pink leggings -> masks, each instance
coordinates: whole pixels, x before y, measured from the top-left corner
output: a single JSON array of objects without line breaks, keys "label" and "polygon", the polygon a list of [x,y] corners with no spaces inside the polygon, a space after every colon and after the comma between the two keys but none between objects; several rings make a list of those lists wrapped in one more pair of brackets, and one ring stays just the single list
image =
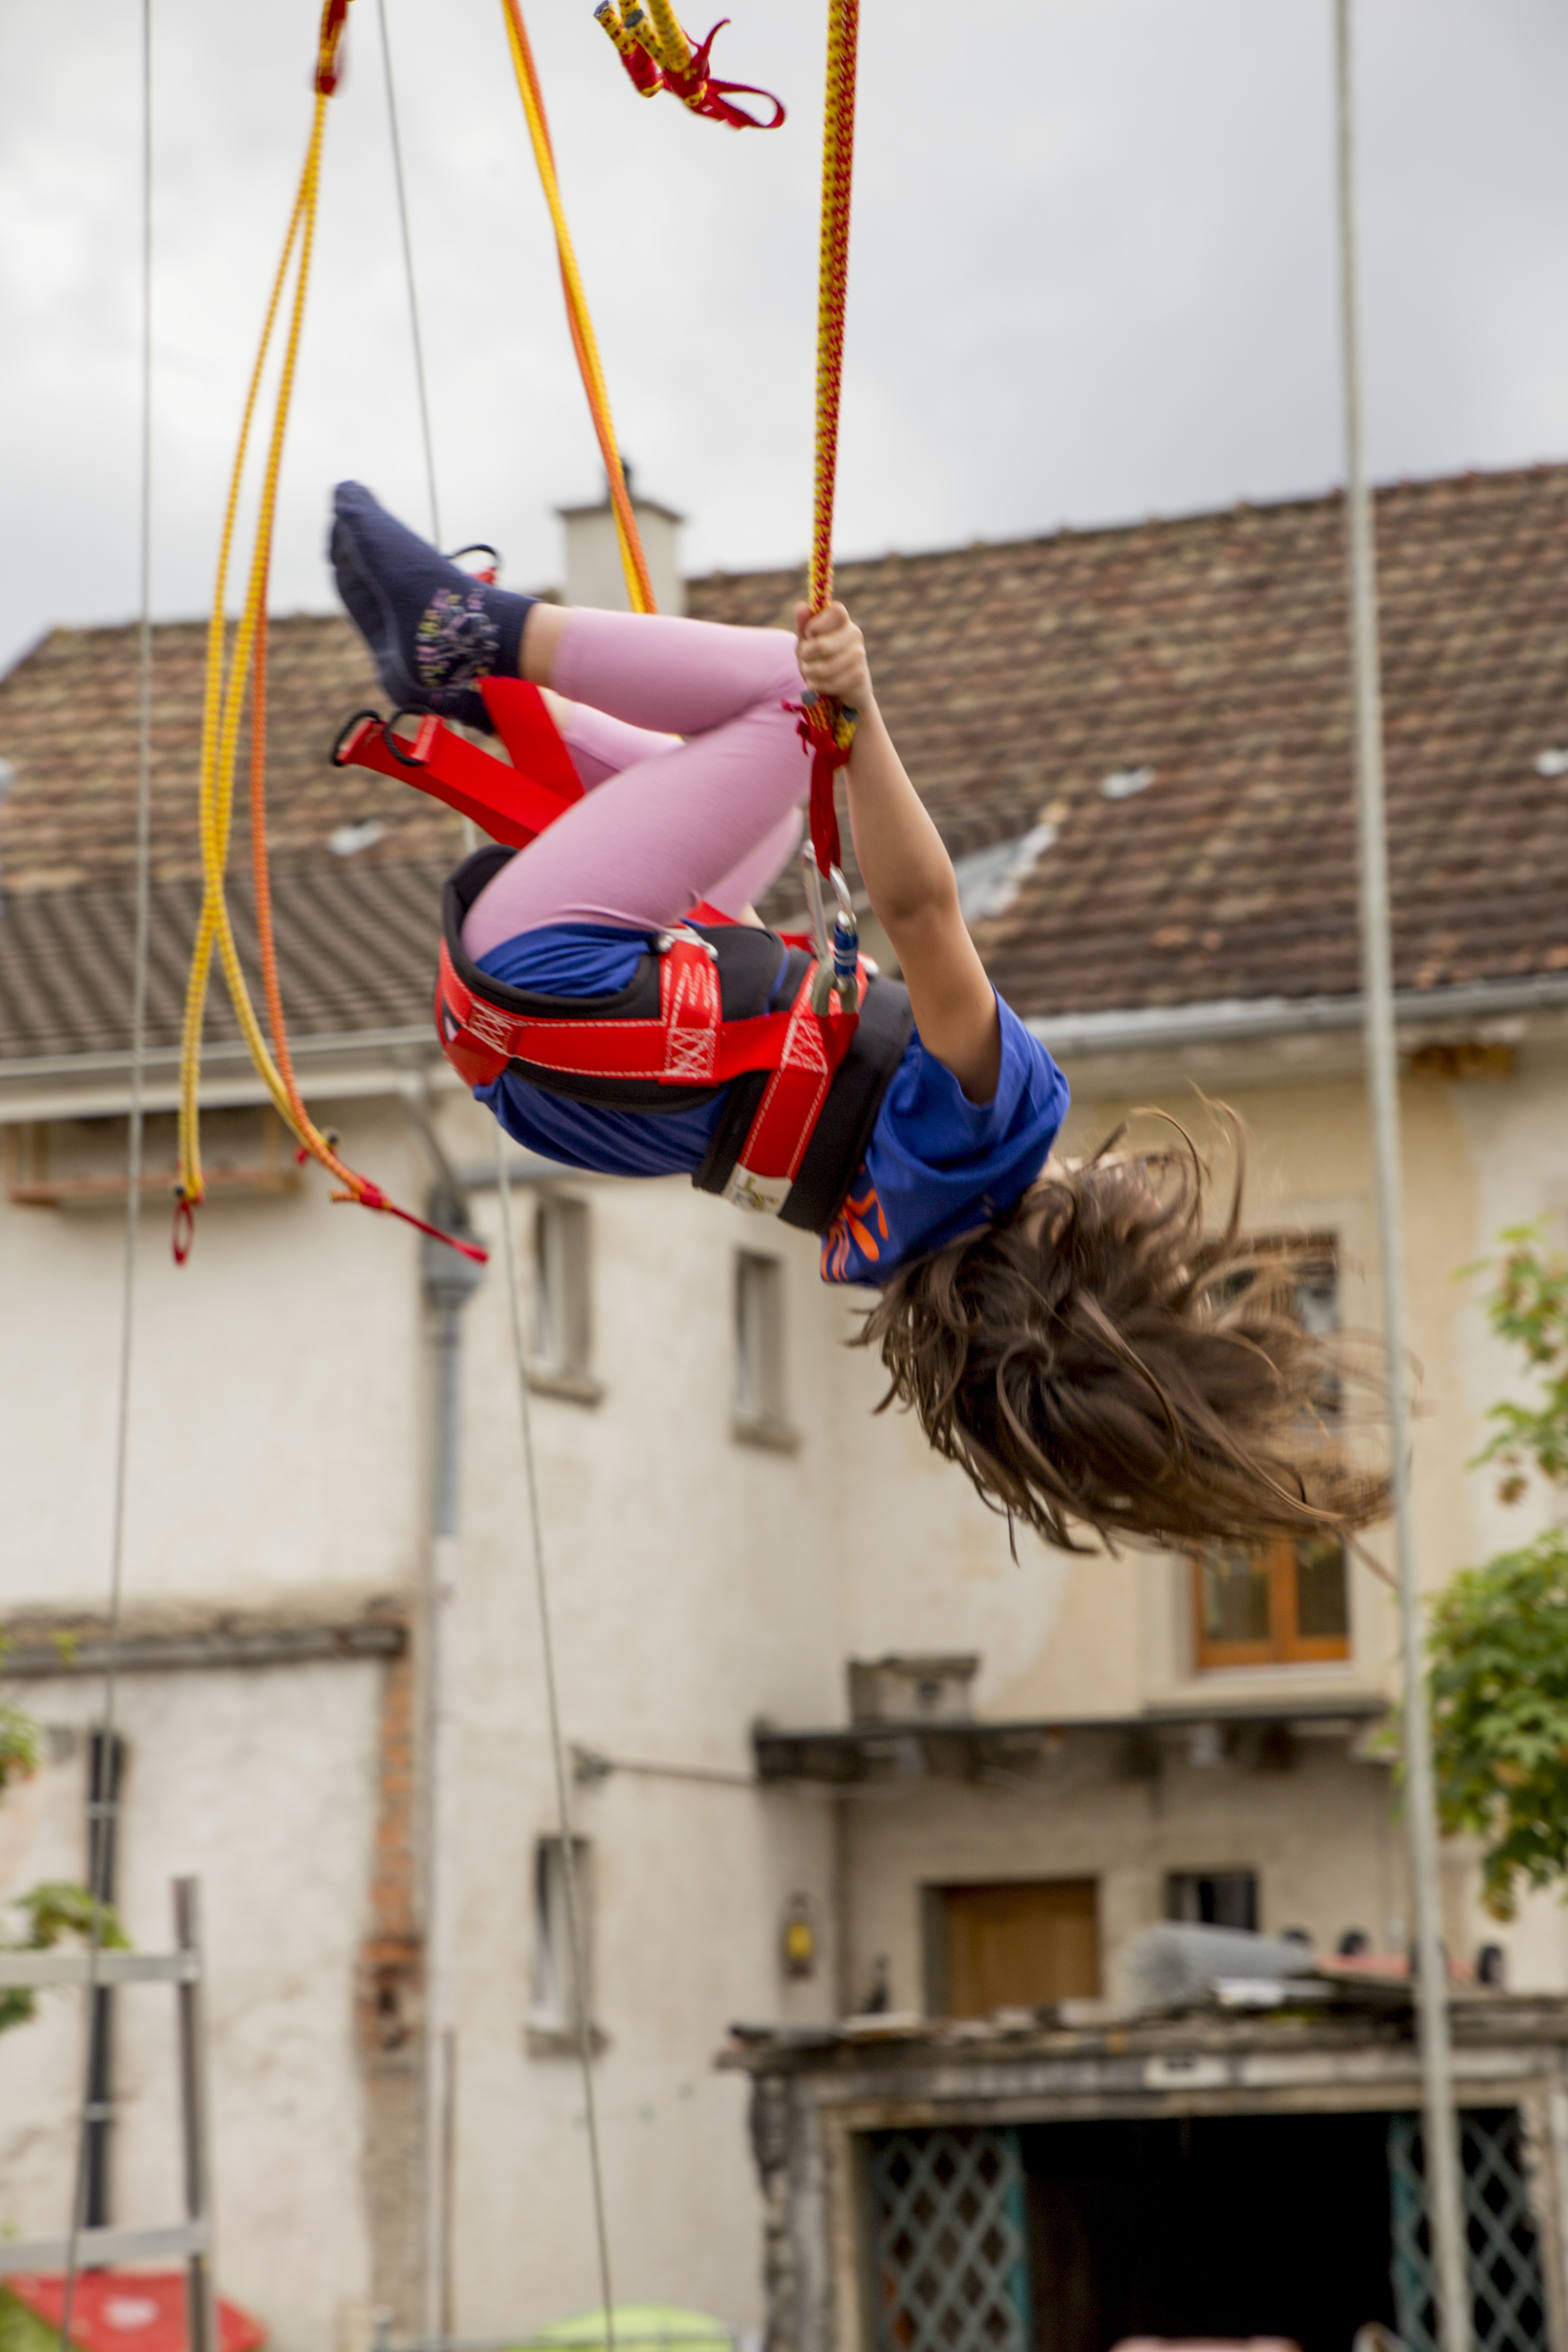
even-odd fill
[{"label": "pink leggings", "polygon": [[464,945],[476,959],[524,930],[564,921],[658,930],[671,926],[700,898],[734,916],[781,870],[799,838],[809,763],[785,702],[799,703],[802,688],[792,635],[695,621],[574,609],[563,633],[551,683],[577,707],[563,731],[586,796],[503,868],[477,898],[464,924]]}]

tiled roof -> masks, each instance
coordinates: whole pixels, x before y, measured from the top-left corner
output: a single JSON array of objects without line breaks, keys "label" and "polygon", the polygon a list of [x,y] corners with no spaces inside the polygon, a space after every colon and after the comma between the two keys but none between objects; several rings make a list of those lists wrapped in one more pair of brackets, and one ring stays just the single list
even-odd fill
[{"label": "tiled roof", "polygon": [[[427,858],[331,872],[323,865],[296,866],[280,876],[275,896],[276,933],[286,1016],[294,1037],[430,1029],[440,885],[451,859]],[[123,878],[104,885],[18,894],[0,901],[0,1062],[122,1052],[129,1045],[134,930],[133,893]],[[180,878],[153,884],[149,937],[147,1046],[154,1054],[177,1046],[181,1034],[187,968],[202,894],[196,878]],[[236,936],[261,1011],[251,898],[242,883],[229,893]],[[214,1043],[236,1038],[240,1033],[215,961],[205,1034]]]},{"label": "tiled roof", "polygon": [[[1358,984],[1342,503],[1334,498],[841,566],[838,589],[867,629],[880,697],[907,763],[957,856],[1034,833],[1035,863],[977,934],[999,984],[1022,1013],[1059,1014],[1242,998],[1350,994]],[[1538,772],[1538,755],[1568,742],[1568,466],[1394,488],[1377,499],[1397,979],[1413,988],[1568,971],[1568,777]],[[55,630],[0,683],[0,754],[16,772],[0,810],[0,1059],[108,1049],[123,1041],[135,777],[136,632]],[[422,1023],[436,931],[435,879],[459,850],[458,823],[434,803],[324,758],[342,718],[382,697],[346,621],[300,616],[272,625],[269,799],[285,977],[303,1032]],[[155,1034],[173,1036],[200,873],[195,814],[204,629],[194,623],[158,628],[154,668]],[[800,575],[776,571],[691,582],[690,610],[704,617],[760,624],[787,620]],[[383,835],[349,859],[328,849],[332,830],[356,818],[378,821]],[[1104,781],[1148,768],[1148,788],[1105,797]],[[244,808],[237,818],[236,871],[246,870]]]},{"label": "tiled roof", "polygon": [[[879,699],[904,759],[955,854],[1047,824],[1055,835],[1006,911],[976,929],[995,981],[1020,1013],[1052,1014],[1242,998],[1352,993],[1359,985],[1342,503],[1338,497],[840,567],[837,591],[867,630]],[[1568,776],[1541,775],[1533,762],[1568,736],[1568,466],[1392,488],[1376,499],[1396,983],[1415,989],[1568,971]],[[775,572],[696,583],[691,609],[728,621],[779,620],[799,593],[799,575]],[[1148,789],[1107,800],[1103,781],[1149,766]]]}]

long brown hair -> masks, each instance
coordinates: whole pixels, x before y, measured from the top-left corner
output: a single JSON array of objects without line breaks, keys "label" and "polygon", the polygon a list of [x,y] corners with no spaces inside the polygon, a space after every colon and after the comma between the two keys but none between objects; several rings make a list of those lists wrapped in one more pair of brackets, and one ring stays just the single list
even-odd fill
[{"label": "long brown hair", "polygon": [[1108,1156],[1121,1131],[1079,1167],[1051,1166],[1007,1216],[895,1272],[859,1336],[879,1348],[891,1381],[882,1403],[912,1407],[935,1450],[962,1465],[987,1504],[1067,1549],[1088,1549],[1073,1531],[1176,1545],[1350,1531],[1385,1513],[1386,1479],[1349,1461],[1342,1430],[1347,1387],[1364,1376],[1364,1352],[1307,1332],[1296,1307],[1296,1284],[1321,1255],[1309,1240],[1248,1237],[1240,1229],[1244,1154],[1239,1121],[1221,1110],[1235,1140],[1236,1179],[1219,1231],[1205,1233],[1209,1171],[1191,1139],[1173,1121],[1174,1141],[1121,1158]]}]

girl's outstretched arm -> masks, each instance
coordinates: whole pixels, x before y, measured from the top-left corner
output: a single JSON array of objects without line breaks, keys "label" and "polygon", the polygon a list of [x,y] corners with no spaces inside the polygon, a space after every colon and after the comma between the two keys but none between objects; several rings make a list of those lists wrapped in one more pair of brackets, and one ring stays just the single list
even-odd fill
[{"label": "girl's outstretched arm", "polygon": [[921,1042],[955,1076],[971,1102],[987,1103],[995,1092],[1000,1066],[1001,1033],[995,996],[963,918],[953,868],[935,826],[903,768],[875,701],[862,634],[837,603],[815,617],[797,606],[800,671],[807,685],[858,710],[858,722],[847,773],[850,820],[857,855],[871,905],[897,954]]}]

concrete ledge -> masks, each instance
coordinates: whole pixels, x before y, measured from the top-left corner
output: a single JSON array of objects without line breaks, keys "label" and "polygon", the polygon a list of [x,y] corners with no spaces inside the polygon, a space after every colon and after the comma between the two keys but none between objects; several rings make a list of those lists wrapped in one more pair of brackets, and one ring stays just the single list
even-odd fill
[{"label": "concrete ledge", "polygon": [[[379,1601],[353,1609],[238,1612],[171,1607],[163,1612],[142,1608],[126,1615],[116,1651],[119,1672],[157,1672],[289,1666],[310,1663],[397,1657],[408,1648],[407,1611],[393,1601]],[[16,1611],[0,1620],[0,1680],[37,1680],[103,1675],[109,1664],[108,1628],[100,1612]]]}]

